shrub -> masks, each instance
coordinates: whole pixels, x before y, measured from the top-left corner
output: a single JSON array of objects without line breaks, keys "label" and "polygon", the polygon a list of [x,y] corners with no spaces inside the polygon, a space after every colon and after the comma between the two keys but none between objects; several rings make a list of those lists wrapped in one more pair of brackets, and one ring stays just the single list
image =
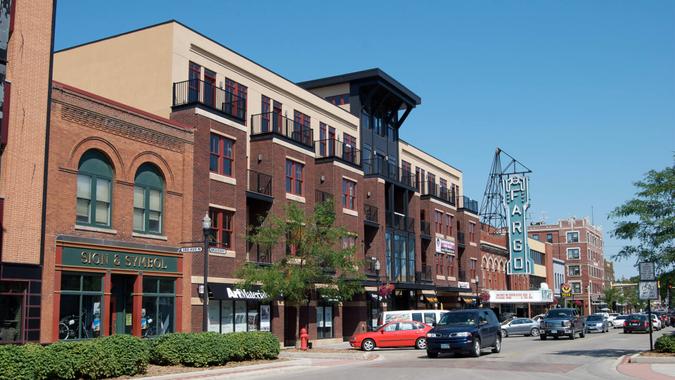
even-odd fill
[{"label": "shrub", "polygon": [[665,335],[660,337],[656,340],[654,348],[658,352],[671,353],[675,353],[675,335]]}]

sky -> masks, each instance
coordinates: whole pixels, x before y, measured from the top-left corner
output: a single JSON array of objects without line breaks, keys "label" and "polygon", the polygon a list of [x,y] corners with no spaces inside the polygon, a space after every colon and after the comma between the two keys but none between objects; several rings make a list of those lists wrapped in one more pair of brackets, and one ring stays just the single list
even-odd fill
[{"label": "sky", "polygon": [[[481,202],[496,147],[503,149],[530,168],[531,218],[551,223],[570,216],[591,218],[605,233],[605,256],[611,258],[624,243],[610,237],[613,224],[607,214],[636,193],[633,184],[651,169],[660,170],[674,163],[675,145],[675,1],[587,1],[351,1],[325,2],[290,0],[286,1],[190,1],[136,1],[96,2],[80,0],[58,0],[55,50],[172,19],[179,21],[293,81],[302,81],[375,67],[379,67],[420,96],[423,102],[410,115],[400,131],[402,138],[463,171],[465,194]],[[617,277],[637,275],[633,260],[614,263]]]}]

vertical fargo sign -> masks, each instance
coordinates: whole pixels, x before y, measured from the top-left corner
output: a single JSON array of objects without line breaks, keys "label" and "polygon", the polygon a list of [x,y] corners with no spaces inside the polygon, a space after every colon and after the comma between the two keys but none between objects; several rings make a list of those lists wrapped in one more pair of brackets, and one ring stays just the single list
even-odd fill
[{"label": "vertical fargo sign", "polygon": [[521,174],[512,174],[503,179],[503,183],[505,191],[504,206],[506,210],[508,227],[509,247],[510,258],[508,264],[508,274],[532,274],[534,264],[531,257],[527,241],[527,236],[526,211],[529,207],[528,186],[528,178]]}]

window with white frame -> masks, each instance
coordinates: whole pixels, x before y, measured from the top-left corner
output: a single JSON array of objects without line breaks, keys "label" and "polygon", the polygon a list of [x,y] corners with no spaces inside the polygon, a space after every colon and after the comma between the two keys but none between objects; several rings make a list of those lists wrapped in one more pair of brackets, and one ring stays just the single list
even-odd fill
[{"label": "window with white frame", "polygon": [[570,260],[576,260],[580,259],[580,249],[578,248],[567,248],[567,259]]},{"label": "window with white frame", "polygon": [[576,231],[571,231],[566,233],[566,242],[569,243],[575,243],[579,242],[579,233]]},{"label": "window with white frame", "polygon": [[581,269],[579,265],[572,265],[568,266],[568,275],[571,276],[580,276],[581,274]]},{"label": "window with white frame", "polygon": [[570,282],[571,289],[573,294],[578,294],[582,293],[582,289],[581,284],[580,282]]}]

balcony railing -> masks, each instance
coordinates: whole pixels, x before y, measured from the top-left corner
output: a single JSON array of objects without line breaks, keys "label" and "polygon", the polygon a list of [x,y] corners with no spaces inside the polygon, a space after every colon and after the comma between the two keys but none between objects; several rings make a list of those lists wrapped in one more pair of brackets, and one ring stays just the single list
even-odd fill
[{"label": "balcony railing", "polygon": [[446,187],[442,187],[438,184],[434,182],[430,181],[425,181],[421,187],[420,191],[422,195],[429,195],[442,200],[454,206],[456,205],[456,196],[453,188],[449,189]]},{"label": "balcony railing", "polygon": [[378,220],[378,208],[374,206],[366,204],[364,206],[364,210],[365,220],[374,223],[379,223]]},{"label": "balcony railing", "polygon": [[246,120],[246,98],[234,94],[228,90],[217,87],[215,84],[197,79],[191,79],[180,82],[173,83],[173,106],[175,107],[196,104],[200,104],[243,122]]},{"label": "balcony railing", "polygon": [[469,280],[471,279],[467,277],[467,272],[464,270],[459,270],[458,273],[458,281],[467,282],[471,281]]},{"label": "balcony railing", "polygon": [[460,231],[459,233],[458,231],[458,243],[462,245],[466,244],[465,243],[465,233]]},{"label": "balcony railing", "polygon": [[261,265],[270,265],[272,262],[271,248],[264,248],[257,244],[248,242],[249,261],[254,262]]},{"label": "balcony railing", "polygon": [[433,281],[432,276],[432,268],[429,266],[423,265],[425,266],[420,267],[421,271],[415,272],[415,282],[418,283],[427,282],[431,282]]},{"label": "balcony railing", "polygon": [[388,212],[386,221],[387,225],[399,230],[405,231],[414,232],[414,225],[415,219],[413,218],[402,215],[392,212]]},{"label": "balcony railing", "polygon": [[414,185],[414,175],[408,170],[403,169],[383,158],[370,158],[362,160],[363,168],[365,175],[377,175],[393,181],[401,183],[412,188]]},{"label": "balcony railing", "polygon": [[248,170],[248,191],[249,191],[269,196],[272,197],[272,176],[265,174],[252,170]]},{"label": "balcony railing", "polygon": [[479,208],[478,201],[472,199],[466,196],[462,196],[462,205],[461,207],[475,214],[479,214]]},{"label": "balcony railing", "polygon": [[251,136],[266,134],[272,134],[282,136],[298,143],[313,150],[314,146],[313,141],[313,129],[301,123],[275,112],[270,112],[253,115],[251,117]]},{"label": "balcony railing", "polygon": [[354,146],[345,142],[334,139],[315,140],[315,146],[317,158],[336,158],[346,162],[357,166],[361,166],[361,151]]},{"label": "balcony railing", "polygon": [[430,222],[429,222],[422,220],[420,222],[420,233],[424,235],[430,236],[431,235],[430,231],[431,229],[430,224],[431,226]]},{"label": "balcony railing", "polygon": [[318,190],[315,190],[315,199],[316,203],[320,203],[329,200],[333,200],[333,194],[326,192]]}]

